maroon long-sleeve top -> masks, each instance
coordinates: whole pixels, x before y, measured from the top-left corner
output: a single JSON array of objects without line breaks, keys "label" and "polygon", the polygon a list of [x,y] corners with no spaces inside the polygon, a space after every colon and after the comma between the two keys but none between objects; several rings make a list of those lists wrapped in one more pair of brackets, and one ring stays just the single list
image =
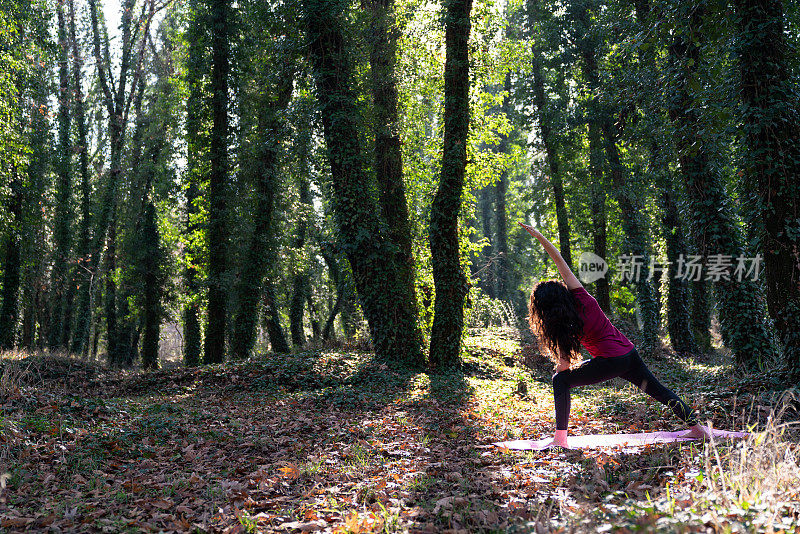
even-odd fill
[{"label": "maroon long-sleeve top", "polygon": [[584,323],[583,334],[580,339],[581,343],[593,357],[613,357],[625,355],[635,348],[631,341],[615,327],[611,323],[595,299],[582,287],[570,289],[576,300],[583,306],[577,306]]}]

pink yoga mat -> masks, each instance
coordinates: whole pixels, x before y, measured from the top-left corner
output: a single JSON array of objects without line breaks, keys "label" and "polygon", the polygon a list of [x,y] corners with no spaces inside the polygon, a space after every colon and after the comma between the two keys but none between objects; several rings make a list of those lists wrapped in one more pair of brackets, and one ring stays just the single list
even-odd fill
[{"label": "pink yoga mat", "polygon": [[[589,449],[605,447],[626,446],[626,447],[660,443],[666,443],[684,441],[691,441],[696,438],[685,438],[679,436],[686,431],[677,432],[658,432],[627,434],[599,435],[582,435],[568,436],[568,444],[570,449]],[[493,443],[493,445],[514,450],[542,450],[548,448],[551,437],[539,440],[517,440]],[[745,432],[735,432],[713,429],[714,438],[742,438],[750,435]]]}]

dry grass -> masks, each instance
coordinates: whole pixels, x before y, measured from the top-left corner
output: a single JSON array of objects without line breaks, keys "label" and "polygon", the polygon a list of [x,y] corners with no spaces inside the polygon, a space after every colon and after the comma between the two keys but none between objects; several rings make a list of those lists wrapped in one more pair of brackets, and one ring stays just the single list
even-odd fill
[{"label": "dry grass", "polygon": [[[752,516],[753,522],[750,526],[768,528],[777,524],[784,528],[796,526],[800,509],[800,471],[798,437],[799,423],[786,420],[786,410],[796,399],[796,395],[789,391],[782,398],[778,408],[771,413],[763,431],[753,434],[735,447],[721,446],[713,441],[705,447],[703,459],[705,475],[698,478],[698,484],[693,496],[695,500],[706,505],[714,525],[724,529],[729,522],[724,512],[732,511],[739,515]],[[788,519],[792,524],[785,524]]]}]

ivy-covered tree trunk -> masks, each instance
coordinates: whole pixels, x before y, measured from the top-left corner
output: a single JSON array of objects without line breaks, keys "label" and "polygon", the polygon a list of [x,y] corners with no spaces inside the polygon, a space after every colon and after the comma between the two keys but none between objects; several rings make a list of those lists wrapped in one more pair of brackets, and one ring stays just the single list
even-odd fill
[{"label": "ivy-covered tree trunk", "polygon": [[370,55],[371,83],[375,114],[375,145],[374,160],[379,189],[379,200],[383,216],[388,225],[388,238],[396,248],[395,261],[399,274],[400,289],[405,291],[412,302],[416,302],[415,287],[415,269],[411,239],[411,228],[403,178],[403,165],[398,112],[398,97],[395,67],[396,63],[398,31],[395,23],[394,0],[366,0],[370,13]]},{"label": "ivy-covered tree trunk", "polygon": [[322,333],[322,339],[326,341],[335,336],[334,326],[336,317],[340,312],[342,308],[344,297],[344,285],[342,282],[342,274],[339,268],[335,254],[334,246],[330,242],[324,241],[320,241],[320,252],[328,268],[330,278],[333,282],[336,288],[336,297],[328,318],[325,323]]},{"label": "ivy-covered tree trunk", "polygon": [[270,279],[265,280],[264,303],[265,307],[264,311],[265,317],[265,323],[272,350],[277,353],[290,353],[290,348],[286,336],[280,322],[280,316],[276,299],[274,285]]},{"label": "ivy-covered tree trunk", "polygon": [[160,270],[161,269],[160,238],[157,224],[155,207],[152,200],[146,204],[143,219],[142,230],[142,240],[145,253],[142,258],[144,315],[144,323],[142,341],[142,367],[146,370],[157,369],[159,365],[158,356],[161,319],[161,298],[162,290]]},{"label": "ivy-covered tree trunk", "polygon": [[[641,216],[645,208],[636,199],[636,193],[621,160],[615,133],[609,119],[607,117],[601,124],[610,171],[614,195],[619,205],[625,239],[625,246],[632,256],[640,258],[644,266],[650,266],[649,237],[647,227]],[[653,355],[659,347],[660,319],[657,303],[652,285],[643,274],[639,279],[634,280],[640,312],[643,324],[642,328],[641,349],[644,355]]]},{"label": "ivy-covered tree trunk", "polygon": [[472,262],[475,267],[475,271],[482,271],[479,275],[479,286],[486,295],[491,298],[497,297],[495,293],[497,269],[495,258],[496,241],[492,223],[494,218],[495,185],[489,184],[480,190],[478,197],[479,206],[481,214],[480,221],[482,228],[482,234],[489,242],[481,251],[481,262]]},{"label": "ivy-covered tree trunk", "polygon": [[472,5],[472,0],[445,0],[445,33],[446,37],[444,134],[442,164],[439,184],[432,204],[429,234],[435,291],[434,314],[430,346],[430,361],[432,366],[438,369],[460,366],[460,353],[463,330],[463,303],[468,290],[466,278],[461,266],[458,232],[458,221],[465,176],[470,113],[469,96],[470,83],[469,74],[469,38],[471,26],[470,16]]},{"label": "ivy-covered tree trunk", "polygon": [[[644,96],[630,99],[630,104],[639,108],[643,117],[641,130],[646,138],[642,141],[649,144],[649,164],[645,176],[646,181],[654,183],[659,193],[659,202],[661,210],[660,230],[666,244],[668,289],[666,318],[668,332],[673,349],[680,354],[696,354],[698,349],[691,331],[690,318],[691,293],[688,280],[679,276],[678,269],[680,258],[686,257],[688,250],[673,184],[674,180],[670,167],[674,153],[666,137],[666,112],[659,86],[663,73],[659,67],[656,54],[657,48],[649,41],[646,46],[638,47],[640,70],[635,94]],[[657,22],[651,18],[650,0],[633,0],[639,32],[645,32]],[[655,292],[656,304],[660,304],[661,296],[658,289],[664,273],[659,269],[654,272],[653,288]]]},{"label": "ivy-covered tree trunk", "polygon": [[118,350],[118,339],[116,297],[117,290],[116,279],[116,213],[117,209],[115,205],[111,207],[111,219],[109,224],[106,254],[106,271],[104,308],[106,323],[106,338],[108,362],[110,366],[118,367],[122,364]]},{"label": "ivy-covered tree trunk", "polygon": [[186,83],[188,90],[186,105],[186,126],[185,135],[187,146],[187,166],[184,174],[186,203],[184,264],[185,262],[184,279],[186,298],[183,310],[183,358],[186,366],[197,366],[200,362],[201,347],[200,312],[200,295],[198,266],[200,253],[198,220],[200,213],[200,185],[203,180],[203,151],[204,139],[201,133],[203,129],[203,104],[204,32],[204,14],[201,10],[201,0],[190,0],[189,5],[189,20],[187,32],[187,52]]},{"label": "ivy-covered tree trunk", "polygon": [[41,65],[36,72],[32,92],[31,126],[29,130],[31,151],[29,163],[27,167],[27,187],[23,197],[24,207],[22,224],[20,228],[22,239],[22,295],[21,299],[22,311],[22,328],[20,344],[23,348],[33,349],[37,341],[37,329],[41,335],[43,312],[48,306],[41,306],[43,281],[46,270],[46,257],[42,252],[42,244],[46,238],[45,220],[41,207],[49,182],[49,169],[51,152],[48,148],[50,125],[48,118],[49,85],[46,79],[50,73]]},{"label": "ivy-covered tree trunk", "polygon": [[768,310],[783,343],[784,358],[794,379],[800,379],[800,137],[800,107],[797,96],[796,81],[791,78],[784,24],[782,0],[737,0],[735,4],[739,33],[736,47],[741,78],[740,93],[743,105],[743,171],[748,190],[759,194],[753,219],[759,221],[760,243],[764,256]]},{"label": "ivy-covered tree trunk", "polygon": [[71,204],[72,182],[71,107],[68,58],[69,46],[67,28],[64,10],[64,2],[58,1],[56,7],[58,26],[59,76],[58,101],[59,105],[58,118],[58,150],[56,170],[57,178],[55,197],[55,212],[53,226],[54,255],[52,277],[52,301],[48,339],[50,348],[55,349],[61,348],[67,340],[62,339],[65,328],[65,316],[70,316],[67,307],[69,283],[67,279],[72,239],[72,208]]},{"label": "ivy-covered tree trunk", "polygon": [[306,170],[307,165],[301,165],[303,168],[299,177],[300,216],[293,245],[296,254],[299,259],[292,266],[292,294],[289,313],[291,338],[295,348],[303,347],[307,342],[303,325],[305,305],[310,296],[309,260],[305,257],[304,250],[306,243],[308,224],[307,217],[312,210],[310,185],[307,176],[303,175]]},{"label": "ivy-covered tree trunk", "polygon": [[678,272],[679,258],[688,256],[688,250],[684,236],[684,229],[671,185],[668,183],[661,186],[661,207],[663,211],[662,220],[663,236],[665,240],[668,265],[667,270],[669,282],[667,300],[667,329],[672,347],[677,354],[696,354],[699,350],[692,333],[690,321],[690,309],[691,295],[689,283],[685,278],[680,277]]},{"label": "ivy-covered tree trunk", "polygon": [[12,169],[11,193],[7,211],[10,221],[4,247],[5,253],[3,264],[2,292],[0,296],[2,303],[0,307],[0,349],[12,349],[16,343],[19,296],[21,257],[20,237],[22,217],[23,195],[21,179],[16,169]]},{"label": "ivy-covered tree trunk", "polygon": [[[589,172],[591,179],[589,186],[589,198],[593,232],[592,238],[594,254],[607,261],[607,231],[606,194],[603,170],[603,159],[599,124],[590,112],[588,129],[589,147]],[[607,276],[598,279],[595,283],[595,297],[600,307],[607,315],[611,315],[610,298],[610,284]]]},{"label": "ivy-covered tree trunk", "polygon": [[[141,234],[141,252],[139,264],[141,294],[140,299],[143,304],[142,316],[142,367],[146,370],[153,370],[159,367],[159,347],[162,316],[163,279],[162,268],[164,261],[156,209],[153,199],[154,184],[167,140],[164,135],[153,135],[147,137],[145,141],[144,182],[142,190],[142,201],[141,212],[136,224],[137,234]],[[174,74],[166,62],[160,64],[157,81],[158,89],[151,109],[145,122],[149,131],[167,132],[169,117],[158,112],[162,109],[159,104],[169,102],[172,94],[172,84],[170,79]],[[165,39],[166,56],[173,53],[169,40]],[[135,350],[139,335],[134,335],[130,346]]]},{"label": "ivy-covered tree trunk", "polygon": [[[541,137],[545,150],[556,211],[560,253],[568,265],[573,268],[570,243],[570,227],[566,204],[558,151],[558,141],[557,136],[553,130],[553,112],[550,108],[545,92],[544,71],[542,53],[538,44],[534,38],[531,48],[531,72],[534,104]],[[536,31],[541,8],[538,0],[528,0],[529,27],[532,34]]]},{"label": "ivy-covered tree trunk", "polygon": [[[89,154],[88,133],[82,84],[83,60],[76,33],[76,23],[75,0],[70,0],[70,31],[72,46],[73,70],[73,102],[74,118],[77,130],[77,143],[74,149],[78,157],[79,200],[81,218],[78,232],[77,253],[77,263],[74,276],[76,284],[75,291],[78,297],[78,305],[76,309],[76,328],[80,328],[88,319],[85,315],[89,308],[83,305],[84,295],[88,290],[91,279],[88,262],[91,253],[90,240],[91,216],[91,188],[89,170]],[[74,353],[82,353],[85,337],[80,330],[76,329],[69,349]]]},{"label": "ivy-covered tree trunk", "polygon": [[208,301],[208,319],[204,341],[204,364],[222,363],[224,359],[227,310],[227,302],[224,278],[227,263],[226,196],[229,168],[228,154],[229,126],[228,107],[229,103],[228,78],[230,70],[229,57],[229,22],[230,0],[209,0],[209,22],[211,45],[211,74],[210,87],[212,95],[211,111],[212,115],[212,124],[209,155],[210,161],[209,201],[207,241],[209,250]]},{"label": "ivy-covered tree trunk", "polygon": [[359,141],[356,97],[351,88],[352,62],[344,38],[344,13],[349,3],[343,0],[305,0],[303,4],[303,14],[307,32],[333,183],[332,201],[334,214],[341,237],[341,247],[348,258],[353,270],[355,282],[370,329],[377,358],[387,361],[402,361],[415,366],[423,365],[423,357],[417,321],[416,305],[398,283],[399,277],[391,249],[385,236],[385,225],[380,217],[379,208],[370,196],[362,164],[362,155]]},{"label": "ivy-covered tree trunk", "polygon": [[691,300],[691,330],[701,352],[708,352],[712,350],[711,335],[711,324],[710,285],[708,281],[702,280],[690,282]]},{"label": "ivy-covered tree trunk", "polygon": [[[675,128],[676,144],[679,155],[680,172],[686,187],[689,205],[693,212],[692,233],[700,253],[707,262],[711,255],[727,255],[735,261],[744,251],[729,200],[720,177],[710,159],[711,150],[703,133],[703,123],[700,111],[692,96],[691,84],[696,82],[703,57],[701,50],[704,6],[682,0],[675,14],[676,30],[669,51],[674,68],[669,105],[669,114]],[[728,279],[712,280],[719,306],[719,315],[723,339],[734,355],[737,368],[742,369],[760,366],[774,355],[775,349],[772,343],[772,336],[765,322],[756,284],[746,277],[739,281],[732,273]]]},{"label": "ivy-covered tree trunk", "polygon": [[129,160],[128,199],[123,205],[122,214],[120,218],[121,236],[117,257],[118,276],[117,301],[117,346],[119,367],[130,368],[138,356],[139,349],[136,337],[142,318],[139,307],[130,305],[135,296],[144,297],[141,290],[142,276],[142,265],[149,251],[143,246],[142,225],[147,196],[147,189],[144,185],[147,176],[154,171],[144,157],[145,144],[152,146],[159,143],[159,138],[148,135],[152,127],[151,117],[142,110],[145,88],[145,84],[140,80],[133,103],[135,117],[133,133],[130,140]]},{"label": "ivy-covered tree trunk", "polygon": [[238,304],[238,308],[234,321],[234,334],[231,340],[231,353],[234,358],[243,359],[248,356],[255,342],[258,303],[262,294],[264,278],[268,266],[267,259],[275,260],[275,254],[270,249],[271,230],[276,192],[278,185],[278,161],[280,144],[285,134],[284,118],[280,115],[285,111],[291,98],[294,78],[293,73],[284,73],[279,81],[274,100],[262,105],[259,112],[258,129],[265,136],[260,141],[257,167],[257,201],[254,215],[255,223],[248,250],[243,261],[235,290]]}]

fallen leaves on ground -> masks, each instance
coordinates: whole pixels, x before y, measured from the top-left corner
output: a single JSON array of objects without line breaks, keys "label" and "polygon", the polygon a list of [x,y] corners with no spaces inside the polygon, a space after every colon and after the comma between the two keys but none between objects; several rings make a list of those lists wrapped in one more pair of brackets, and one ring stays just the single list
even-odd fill
[{"label": "fallen leaves on ground", "polygon": [[[646,503],[670,490],[674,509],[691,510],[692,502],[684,496],[697,481],[703,447],[697,443],[651,446],[636,450],[514,452],[490,446],[493,441],[520,438],[538,439],[553,432],[551,389],[545,374],[522,375],[516,354],[531,358],[512,335],[490,337],[484,351],[474,347],[487,342],[486,334],[471,339],[474,360],[467,361],[465,372],[430,376],[373,362],[369,353],[309,352],[285,356],[267,355],[250,362],[196,369],[163,370],[153,373],[116,373],[60,362],[62,374],[77,368],[82,385],[57,372],[40,373],[36,383],[21,381],[18,394],[3,397],[0,443],[0,527],[9,530],[42,530],[90,532],[330,532],[334,533],[409,532],[551,531],[568,525],[593,530],[612,523],[615,530],[628,531],[654,524],[670,514]],[[630,388],[607,384],[574,393],[571,433],[632,432],[676,427],[672,415]],[[718,426],[742,425],[744,415],[721,412],[736,396],[740,406],[752,405],[758,393],[739,394],[720,366],[715,386],[705,395],[700,377],[684,385],[696,403],[705,403]],[[519,379],[528,381],[529,401],[514,395]],[[703,531],[709,522],[700,517],[688,520]],[[733,525],[747,513],[727,519]]]}]

